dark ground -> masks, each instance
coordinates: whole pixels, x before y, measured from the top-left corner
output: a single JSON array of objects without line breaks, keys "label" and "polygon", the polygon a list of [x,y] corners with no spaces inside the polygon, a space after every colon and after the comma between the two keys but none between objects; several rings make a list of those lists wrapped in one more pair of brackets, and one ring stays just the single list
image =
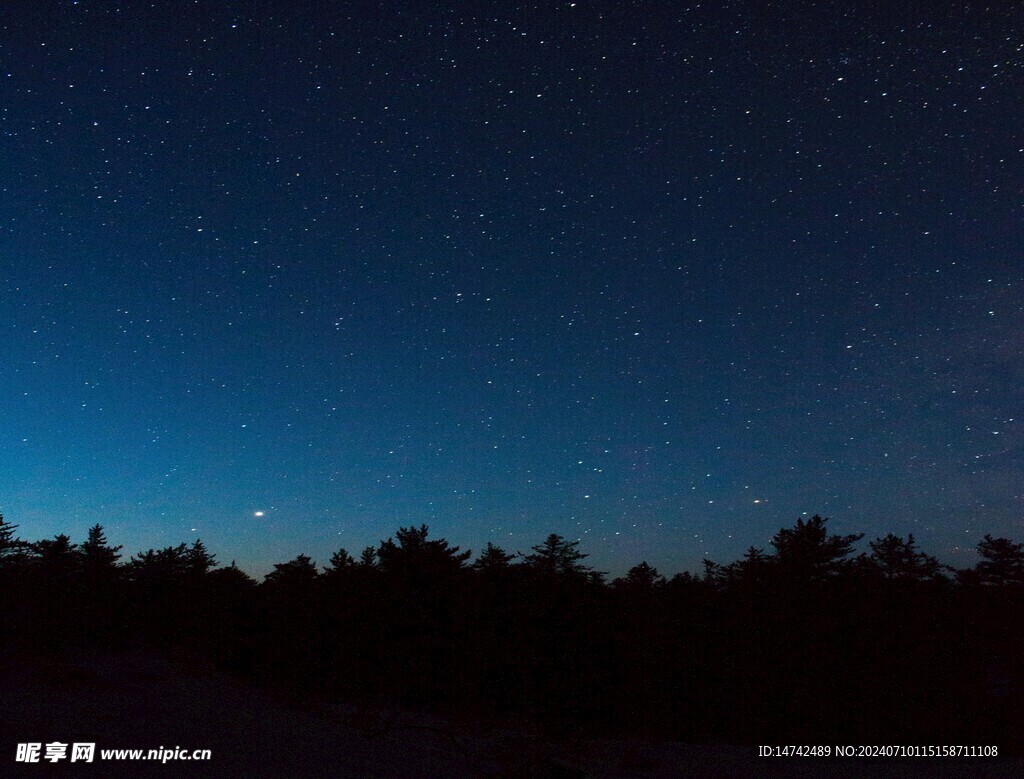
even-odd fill
[{"label": "dark ground", "polygon": [[[29,658],[7,655],[0,659],[0,775],[49,776],[55,773],[84,776],[407,777],[552,777],[575,776],[609,777],[874,776],[1024,776],[1024,760],[916,760],[888,761],[761,759],[748,747],[546,737],[519,726],[459,721],[376,707],[304,705],[213,670],[191,657],[137,650]],[[68,762],[25,765],[14,761],[17,742],[96,742],[98,759],[92,765]],[[213,750],[211,762],[174,762],[162,765],[136,761],[99,761],[99,750],[110,748],[178,748]]]}]

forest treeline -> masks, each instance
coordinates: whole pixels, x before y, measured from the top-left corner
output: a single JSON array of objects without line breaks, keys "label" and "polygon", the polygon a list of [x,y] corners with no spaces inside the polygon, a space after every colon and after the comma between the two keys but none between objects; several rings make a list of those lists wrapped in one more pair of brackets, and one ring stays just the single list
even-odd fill
[{"label": "forest treeline", "polygon": [[976,548],[981,560],[971,569],[954,570],[919,549],[914,539],[889,535],[869,542],[869,552],[855,553],[862,535],[834,535],[818,515],[777,532],[768,551],[753,548],[730,565],[705,560],[703,576],[682,573],[668,579],[644,562],[611,581],[587,565],[578,543],[553,534],[525,555],[488,545],[476,558],[419,527],[407,527],[355,557],[342,548],[321,568],[305,554],[278,565],[259,583],[234,565],[222,566],[200,540],[125,557],[97,524],[81,544],[64,535],[31,543],[18,539],[15,526],[0,518],[0,647],[17,653],[123,646],[135,642],[200,651],[226,670],[309,699],[402,705],[596,735],[640,735],[697,742],[991,744],[1020,752],[1024,719],[1024,544],[986,535]]}]

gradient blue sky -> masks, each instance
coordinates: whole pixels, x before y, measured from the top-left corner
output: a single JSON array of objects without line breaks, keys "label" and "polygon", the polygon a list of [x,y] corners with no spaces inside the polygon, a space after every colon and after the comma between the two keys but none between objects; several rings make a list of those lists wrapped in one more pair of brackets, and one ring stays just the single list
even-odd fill
[{"label": "gradient blue sky", "polygon": [[913,533],[926,551],[963,566],[984,532],[1024,540],[1024,11],[999,4],[904,4],[894,11],[844,4],[642,3],[112,3],[4,2],[0,43],[0,509],[31,540],[66,531],[79,541],[96,521],[128,552],[195,539],[258,575],[303,551],[323,563],[341,545],[355,553],[404,525],[425,523],[455,544],[478,550],[488,541],[523,552],[553,531],[578,540],[598,567],[617,574],[644,558],[666,573],[698,569],[702,556],[729,562],[805,513],[828,515],[836,532]]}]

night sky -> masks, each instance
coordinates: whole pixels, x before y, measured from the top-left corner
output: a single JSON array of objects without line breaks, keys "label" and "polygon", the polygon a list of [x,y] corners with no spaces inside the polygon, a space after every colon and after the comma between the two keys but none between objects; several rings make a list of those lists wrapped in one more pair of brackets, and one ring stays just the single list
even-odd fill
[{"label": "night sky", "polygon": [[322,563],[340,546],[354,553],[413,523],[475,552],[488,542],[525,552],[552,531],[581,542],[592,563],[617,575],[644,558],[667,574],[698,569],[702,556],[728,563],[805,514],[826,515],[834,532],[909,533],[944,562],[967,566],[983,533],[1024,539],[1024,11],[1010,3],[880,3],[486,2],[38,2],[0,5],[0,509],[28,540],[66,532],[79,542],[97,521],[126,553],[202,538],[214,553],[258,575],[301,552]]}]

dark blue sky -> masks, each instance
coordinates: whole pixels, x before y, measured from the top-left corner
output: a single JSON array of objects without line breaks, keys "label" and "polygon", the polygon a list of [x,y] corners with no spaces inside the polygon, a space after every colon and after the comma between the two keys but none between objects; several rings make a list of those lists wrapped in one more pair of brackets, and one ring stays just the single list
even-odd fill
[{"label": "dark blue sky", "polygon": [[861,4],[510,3],[94,2],[4,2],[0,43],[0,509],[31,539],[67,532],[79,541],[96,521],[128,552],[197,538],[256,574],[303,551],[323,563],[341,545],[355,553],[404,525],[424,523],[456,544],[478,550],[488,541],[524,552],[552,531],[579,540],[598,567],[618,573],[644,558],[666,573],[697,568],[703,556],[729,562],[805,513],[830,516],[836,532],[910,533],[947,563],[965,564],[983,532],[1024,540],[1024,15],[1009,4]]}]

